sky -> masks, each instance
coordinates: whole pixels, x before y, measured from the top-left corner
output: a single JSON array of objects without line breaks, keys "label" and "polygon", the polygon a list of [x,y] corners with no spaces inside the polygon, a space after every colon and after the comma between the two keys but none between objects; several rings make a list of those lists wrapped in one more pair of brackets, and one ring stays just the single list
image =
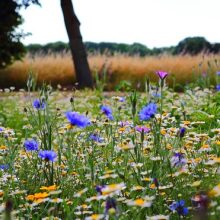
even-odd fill
[{"label": "sky", "polygon": [[[141,43],[150,48],[177,45],[179,41],[187,37],[200,36],[204,36],[210,43],[220,42],[220,32],[219,27],[220,15],[219,11],[220,5],[220,0],[72,0],[76,14],[81,23],[80,29],[83,37],[83,41],[102,42],[107,42],[126,43],[131,44],[135,42]],[[42,7],[33,5],[26,9],[22,9],[21,13],[24,19],[24,23],[21,27],[24,31],[32,33],[32,35],[22,40],[24,44],[36,43],[45,44],[49,42],[54,42],[59,41],[68,42],[68,39],[64,23],[60,4],[60,0],[41,0]]]}]

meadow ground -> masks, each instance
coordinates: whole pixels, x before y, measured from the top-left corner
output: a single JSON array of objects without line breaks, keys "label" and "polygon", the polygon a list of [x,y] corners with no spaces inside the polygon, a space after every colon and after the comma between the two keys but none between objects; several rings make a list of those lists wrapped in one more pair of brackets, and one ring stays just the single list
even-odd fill
[{"label": "meadow ground", "polygon": [[[106,90],[113,90],[118,86],[120,86],[122,80],[126,80],[135,87],[144,89],[144,82],[147,78],[156,83],[155,71],[160,70],[168,71],[170,75],[166,82],[177,90],[182,90],[184,85],[191,83],[195,83],[203,77],[208,75],[211,83],[213,84],[215,80],[215,72],[220,70],[220,55],[202,55],[192,56],[188,55],[172,56],[168,55],[139,57],[140,56],[129,56],[121,54],[117,54],[113,56],[96,54],[89,54],[89,61],[90,67],[94,76],[98,73],[99,77],[103,79],[103,73],[106,73],[106,79],[107,83]],[[45,55],[41,54],[34,55],[27,55],[22,62],[20,61],[15,62],[12,66],[0,71],[0,87],[4,88],[15,85],[16,89],[25,87],[27,78],[30,71],[34,72],[37,76],[38,84],[45,82],[50,83],[55,89],[59,83],[62,87],[73,88],[75,80],[73,66],[70,53],[62,53]]]},{"label": "meadow ground", "polygon": [[107,219],[141,219],[157,220],[176,219],[208,219],[219,219],[220,211],[220,94],[214,87],[209,89],[198,87],[185,89],[184,93],[177,93],[166,87],[163,80],[159,80],[159,88],[152,85],[143,93],[132,91],[124,93],[104,93],[100,90],[71,91],[67,92],[54,90],[49,86],[43,86],[39,92],[31,92],[33,86],[29,83],[29,92],[12,92],[8,90],[1,92],[0,115],[0,209],[2,219],[84,219],[88,220]]}]

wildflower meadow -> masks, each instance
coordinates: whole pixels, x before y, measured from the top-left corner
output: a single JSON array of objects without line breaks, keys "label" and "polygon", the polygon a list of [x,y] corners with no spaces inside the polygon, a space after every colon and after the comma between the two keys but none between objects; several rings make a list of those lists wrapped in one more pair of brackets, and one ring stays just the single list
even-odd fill
[{"label": "wildflower meadow", "polygon": [[27,84],[27,89],[14,92],[12,88],[1,92],[0,98],[0,219],[75,219],[96,220],[100,219],[125,220],[135,219],[139,220],[196,219],[194,220],[220,219],[220,72],[215,73],[216,83],[212,86],[203,86],[185,87],[184,92],[178,93],[167,87],[166,80],[170,77],[168,72],[156,71],[157,83],[146,83],[145,91],[141,92],[130,89],[126,92],[104,92],[102,88],[81,91],[73,90],[68,92],[56,89],[44,84],[40,89],[36,90],[33,78],[29,77]]}]

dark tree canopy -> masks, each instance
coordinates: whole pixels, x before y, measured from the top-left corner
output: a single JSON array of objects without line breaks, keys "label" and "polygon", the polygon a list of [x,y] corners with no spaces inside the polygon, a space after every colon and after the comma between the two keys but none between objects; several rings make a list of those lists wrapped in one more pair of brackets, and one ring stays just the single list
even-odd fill
[{"label": "dark tree canopy", "polygon": [[25,49],[23,45],[20,41],[22,34],[17,32],[17,28],[21,23],[22,25],[22,18],[18,12],[20,5],[16,2],[12,0],[0,0],[0,68],[3,68],[10,64],[14,61],[20,59],[25,53]]}]

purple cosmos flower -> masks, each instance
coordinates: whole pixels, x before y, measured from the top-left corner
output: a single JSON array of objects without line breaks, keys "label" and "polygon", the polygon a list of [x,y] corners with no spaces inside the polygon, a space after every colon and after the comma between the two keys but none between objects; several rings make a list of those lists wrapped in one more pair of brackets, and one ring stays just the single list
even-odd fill
[{"label": "purple cosmos flower", "polygon": [[175,153],[171,159],[171,165],[174,167],[180,167],[184,166],[187,162],[187,161],[184,156],[184,154],[180,153]]},{"label": "purple cosmos flower", "polygon": [[102,138],[97,134],[91,134],[89,137],[89,139],[99,143],[103,142],[103,138]]},{"label": "purple cosmos flower", "polygon": [[216,85],[216,90],[219,91],[220,91],[220,84]]},{"label": "purple cosmos flower", "polygon": [[109,120],[113,120],[114,119],[112,115],[112,111],[110,107],[106,106],[101,106],[101,109],[102,113],[106,115]]},{"label": "purple cosmos flower", "polygon": [[38,155],[40,158],[45,160],[46,161],[50,161],[54,162],[56,160],[57,156],[57,154],[52,150],[44,150],[40,151]]},{"label": "purple cosmos flower", "polygon": [[146,133],[150,132],[150,128],[148,128],[144,126],[137,126],[136,125],[135,130],[141,133],[144,132],[142,133]]},{"label": "purple cosmos flower", "polygon": [[169,207],[171,211],[175,211],[177,212],[179,216],[187,215],[189,211],[187,207],[183,207],[185,206],[185,201],[183,200],[179,200],[181,201],[173,202]]},{"label": "purple cosmos flower", "polygon": [[139,113],[139,119],[142,120],[148,120],[154,116],[157,111],[157,105],[155,103],[151,103],[149,104],[142,109]]},{"label": "purple cosmos flower", "polygon": [[159,77],[162,81],[163,80],[167,77],[168,73],[163,71],[156,71],[156,73]]},{"label": "purple cosmos flower", "polygon": [[45,102],[42,101],[38,99],[35,99],[32,104],[34,108],[38,110],[43,109],[45,109]]},{"label": "purple cosmos flower", "polygon": [[180,127],[179,133],[179,137],[182,138],[183,138],[185,134],[186,128],[182,127],[181,129]]},{"label": "purple cosmos flower", "polygon": [[81,127],[79,128],[83,128],[89,125],[90,125],[90,121],[89,120],[86,116],[78,114],[77,112],[66,112],[66,114],[65,114],[67,119],[68,119],[71,125]]},{"label": "purple cosmos flower", "polygon": [[38,142],[36,140],[32,139],[28,140],[25,140],[24,145],[26,150],[29,151],[37,151],[38,149]]}]

